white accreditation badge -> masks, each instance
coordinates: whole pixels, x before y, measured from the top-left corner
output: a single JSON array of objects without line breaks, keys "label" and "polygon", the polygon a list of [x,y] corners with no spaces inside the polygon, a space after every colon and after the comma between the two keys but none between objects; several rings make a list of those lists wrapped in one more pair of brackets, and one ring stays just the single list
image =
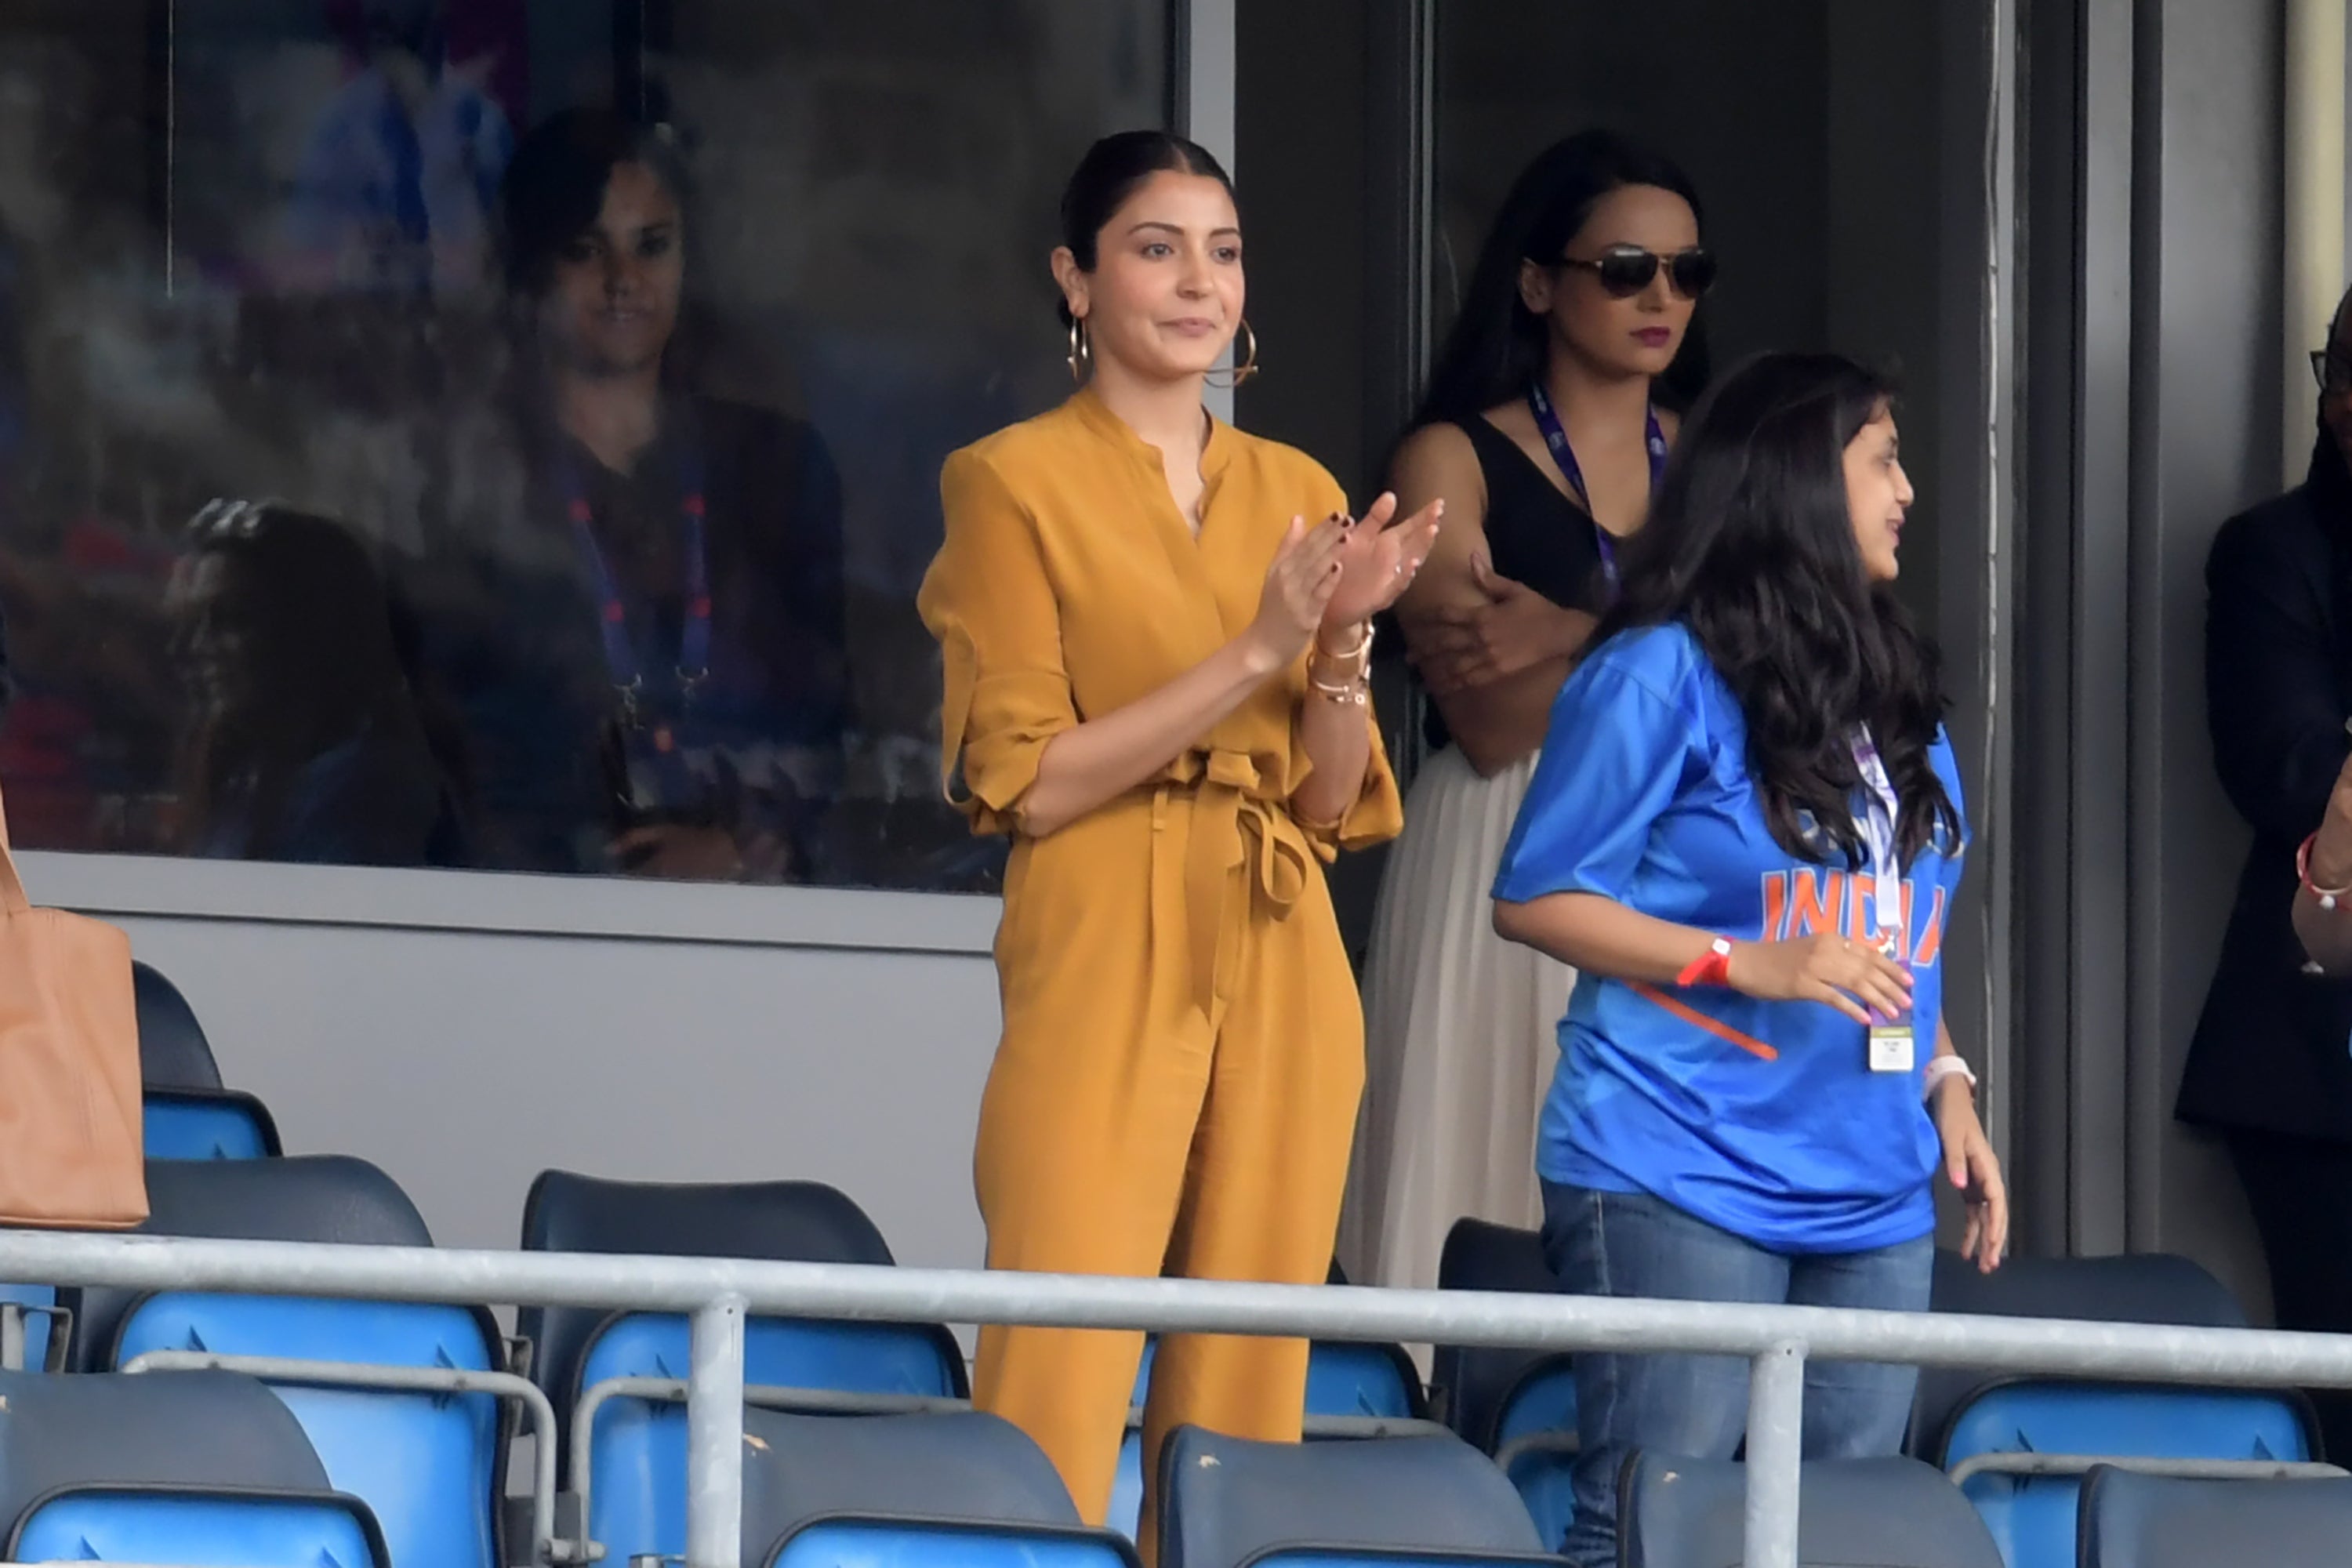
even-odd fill
[{"label": "white accreditation badge", "polygon": [[[1881,953],[1900,965],[1904,963],[1904,933],[1901,911],[1902,876],[1895,854],[1899,804],[1880,755],[1866,729],[1857,731],[1853,746],[1866,794],[1864,835],[1870,852],[1873,876],[1872,915]],[[1868,1028],[1868,1068],[1874,1073],[1909,1074],[1916,1069],[1917,1056],[1913,1014],[1907,1005],[1895,1018],[1873,1022]]]}]

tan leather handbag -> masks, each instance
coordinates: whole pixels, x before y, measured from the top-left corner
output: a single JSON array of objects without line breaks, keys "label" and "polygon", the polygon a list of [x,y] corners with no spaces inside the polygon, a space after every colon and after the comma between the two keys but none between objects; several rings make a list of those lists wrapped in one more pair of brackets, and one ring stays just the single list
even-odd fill
[{"label": "tan leather handbag", "polygon": [[0,1226],[126,1229],[149,1215],[143,1170],[142,1078],[130,942],[124,931],[97,920],[30,905],[8,847],[4,806],[0,806]]}]

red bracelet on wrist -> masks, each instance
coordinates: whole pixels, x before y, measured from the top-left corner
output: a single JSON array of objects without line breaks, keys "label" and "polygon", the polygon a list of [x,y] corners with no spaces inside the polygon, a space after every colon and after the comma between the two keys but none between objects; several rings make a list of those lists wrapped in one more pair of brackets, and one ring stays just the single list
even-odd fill
[{"label": "red bracelet on wrist", "polygon": [[1686,988],[1696,984],[1727,985],[1732,944],[1728,939],[1718,936],[1712,941],[1707,952],[1680,973],[1676,980],[1677,986]]}]

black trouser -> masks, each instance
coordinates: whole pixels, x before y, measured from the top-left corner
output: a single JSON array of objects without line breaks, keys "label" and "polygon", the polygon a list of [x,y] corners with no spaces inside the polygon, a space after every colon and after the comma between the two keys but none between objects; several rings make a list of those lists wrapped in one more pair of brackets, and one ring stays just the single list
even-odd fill
[{"label": "black trouser", "polygon": [[[2263,1132],[2232,1131],[2228,1144],[2254,1215],[2266,1253],[2278,1328],[2352,1334],[2352,1144]],[[2340,1465],[2352,1458],[2352,1391],[2313,1391],[2327,1458]]]}]

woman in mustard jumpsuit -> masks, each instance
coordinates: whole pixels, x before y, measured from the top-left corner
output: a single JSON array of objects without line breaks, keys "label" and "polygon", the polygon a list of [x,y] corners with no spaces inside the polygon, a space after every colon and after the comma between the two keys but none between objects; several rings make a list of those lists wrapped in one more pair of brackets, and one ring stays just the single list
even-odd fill
[{"label": "woman in mustard jumpsuit", "polygon": [[[1321,868],[1339,848],[1385,840],[1401,827],[1400,802],[1366,696],[1370,620],[1410,581],[1435,535],[1434,511],[1391,526],[1392,497],[1349,522],[1339,485],[1303,453],[1233,430],[1202,409],[1202,385],[1242,323],[1241,241],[1229,183],[1207,153],[1157,131],[1106,138],[1087,154],[1063,201],[1064,245],[1053,257],[1081,388],[1066,405],[955,453],[942,474],[947,537],[919,600],[944,658],[943,756],[976,831],[1013,836],[997,951],[1004,1026],[981,1111],[975,1175],[992,1268],[1318,1284],[1328,1268],[1362,1078],[1361,1014]],[[992,1328],[980,1338],[975,1402],[1023,1426],[1053,1458],[1085,1518],[1104,1521],[1143,1337],[1110,1331]],[[1156,1453],[1179,1424],[1266,1440],[1298,1438],[1308,1349],[1302,1341],[1171,1335],[1157,1356],[1146,1418],[1144,1551],[1151,1551]]]}]

